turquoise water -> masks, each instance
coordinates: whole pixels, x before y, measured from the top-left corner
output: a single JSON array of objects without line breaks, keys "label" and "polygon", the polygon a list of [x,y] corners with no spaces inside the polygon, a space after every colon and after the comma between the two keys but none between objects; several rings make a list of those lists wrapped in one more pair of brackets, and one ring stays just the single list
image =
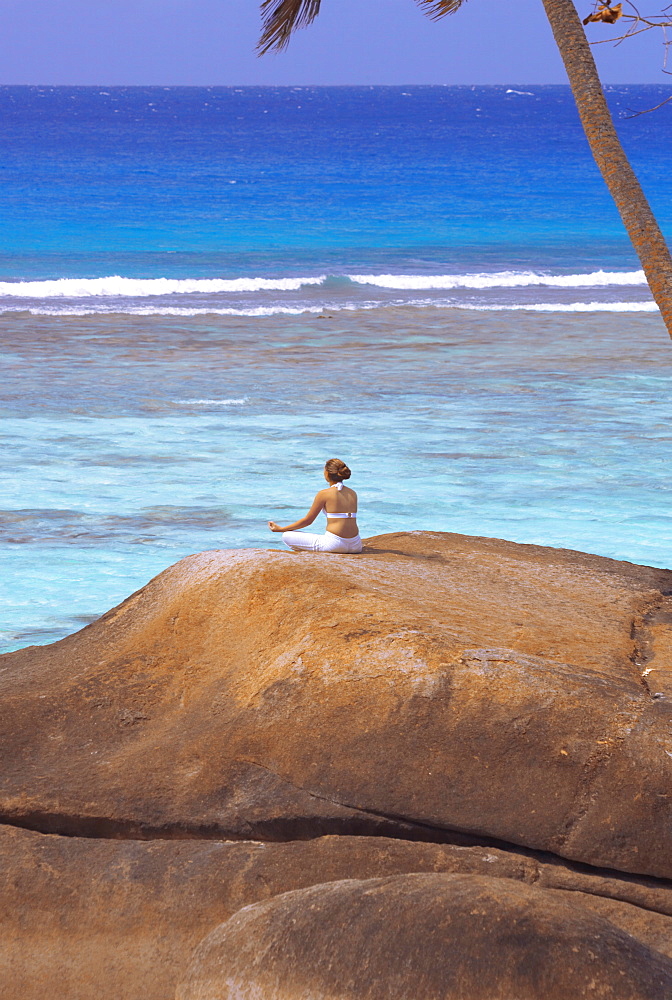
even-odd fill
[{"label": "turquoise water", "polygon": [[[576,548],[663,567],[672,564],[669,463],[672,346],[587,151],[565,88],[498,88],[76,89],[0,88],[0,112],[9,140],[1,153],[6,195],[0,208],[4,251],[0,259],[1,426],[6,492],[0,515],[0,634],[3,650],[54,640],[92,620],[181,556],[210,547],[282,547],[265,522],[298,518],[320,487],[324,459],[339,456],[352,466],[360,500],[362,534],[418,529],[457,531]],[[669,112],[620,125],[666,231],[672,222],[672,199],[665,183],[672,121]],[[614,109],[656,103],[657,88],[614,88]]]}]

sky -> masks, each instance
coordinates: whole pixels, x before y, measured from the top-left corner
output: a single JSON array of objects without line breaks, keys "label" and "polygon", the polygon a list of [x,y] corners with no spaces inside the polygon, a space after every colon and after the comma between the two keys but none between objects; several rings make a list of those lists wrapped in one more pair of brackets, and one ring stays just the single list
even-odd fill
[{"label": "sky", "polygon": [[[260,24],[258,3],[253,0],[2,0],[0,7],[0,84],[79,85],[286,85],[566,83],[566,79],[546,21],[541,0],[468,0],[459,12],[436,23],[426,18],[412,0],[323,0],[322,12],[314,25],[297,33],[286,52],[258,58],[254,51]],[[672,80],[662,73],[662,45],[657,31],[615,48],[607,43],[594,48],[604,83],[669,83],[672,91]],[[615,27],[590,25],[591,40],[619,34]],[[577,0],[577,8],[583,17],[592,10],[592,0]]]}]

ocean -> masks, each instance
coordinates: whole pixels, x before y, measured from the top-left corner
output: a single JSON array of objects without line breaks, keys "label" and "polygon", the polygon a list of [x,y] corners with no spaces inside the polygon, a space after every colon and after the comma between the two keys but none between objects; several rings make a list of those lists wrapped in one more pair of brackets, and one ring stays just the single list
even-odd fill
[{"label": "ocean", "polygon": [[[289,522],[303,513],[319,487],[324,459],[341,456],[352,467],[363,536],[398,530],[454,531],[571,548],[658,566],[672,565],[669,459],[672,345],[582,134],[568,87],[510,87],[158,88],[1,87],[0,332],[4,499],[0,513],[0,650],[57,640],[94,619],[183,555],[208,548],[283,547],[265,521]],[[668,95],[664,87],[608,87],[622,139],[665,233],[672,237],[672,107],[632,118]]]}]

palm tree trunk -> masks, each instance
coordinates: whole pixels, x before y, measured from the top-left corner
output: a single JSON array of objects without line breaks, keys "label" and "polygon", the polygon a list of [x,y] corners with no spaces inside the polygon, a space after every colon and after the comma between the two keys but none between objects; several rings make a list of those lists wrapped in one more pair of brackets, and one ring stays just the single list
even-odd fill
[{"label": "palm tree trunk", "polygon": [[601,85],[590,46],[572,0],[543,0],[544,7],[566,70],[584,130],[594,157],[618,209],[626,229],[639,258],[650,288],[672,338],[672,259],[664,238],[637,178],[620,143]]}]

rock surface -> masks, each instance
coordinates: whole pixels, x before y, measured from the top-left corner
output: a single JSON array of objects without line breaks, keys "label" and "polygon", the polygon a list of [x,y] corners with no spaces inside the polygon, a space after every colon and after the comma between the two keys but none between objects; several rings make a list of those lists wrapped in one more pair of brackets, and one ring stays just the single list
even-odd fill
[{"label": "rock surface", "polygon": [[[466,1000],[670,999],[672,907],[672,573],[576,553],[456,535],[416,533],[370,539],[362,556],[297,555],[265,551],[211,552],[183,560],[94,624],[61,642],[0,657],[0,820],[1,912],[0,977],[7,1000],[41,1000],[57,987],[62,1000],[170,1000],[196,943],[210,933],[181,989],[184,1000],[224,1000],[263,991],[264,1000],[297,1000],[308,992],[334,1000],[423,997]],[[223,960],[235,971],[237,993],[222,993]]]},{"label": "rock surface", "polygon": [[61,837],[7,827],[0,829],[0,918],[0,978],[3,1000],[45,1000],[57,986],[60,1000],[171,1000],[198,942],[242,907],[318,883],[413,873],[468,874],[487,878],[495,895],[499,880],[532,886],[583,915],[592,910],[645,947],[672,956],[672,892],[650,877],[613,877],[580,870],[580,866],[540,860],[514,851],[363,837],[329,837],[290,843],[113,840]]},{"label": "rock surface", "polygon": [[0,757],[0,815],[7,822],[49,832],[105,837],[302,839],[332,833],[515,844],[622,871],[672,877],[672,729],[670,652],[672,573],[571,552],[449,534],[411,533],[369,539],[363,556],[301,555],[257,550],[209,552],[183,560],[94,624],[50,647],[33,647],[0,658]]},{"label": "rock surface", "polygon": [[91,839],[45,835],[8,827],[0,830],[0,919],[0,992],[4,1000],[43,1000],[57,992],[58,1000],[173,1000],[176,985],[200,939],[241,907],[286,891],[324,881],[415,871],[451,871],[459,861],[459,849],[429,844],[367,838],[335,837],[292,843],[189,841],[146,841]]},{"label": "rock surface", "polygon": [[395,877],[335,882],[285,894],[243,909],[210,934],[198,948],[176,996],[180,1000],[305,1000],[314,996],[324,1000],[544,1000],[661,1000],[672,995],[672,961],[620,930],[607,919],[542,889],[476,875],[404,875]]}]

